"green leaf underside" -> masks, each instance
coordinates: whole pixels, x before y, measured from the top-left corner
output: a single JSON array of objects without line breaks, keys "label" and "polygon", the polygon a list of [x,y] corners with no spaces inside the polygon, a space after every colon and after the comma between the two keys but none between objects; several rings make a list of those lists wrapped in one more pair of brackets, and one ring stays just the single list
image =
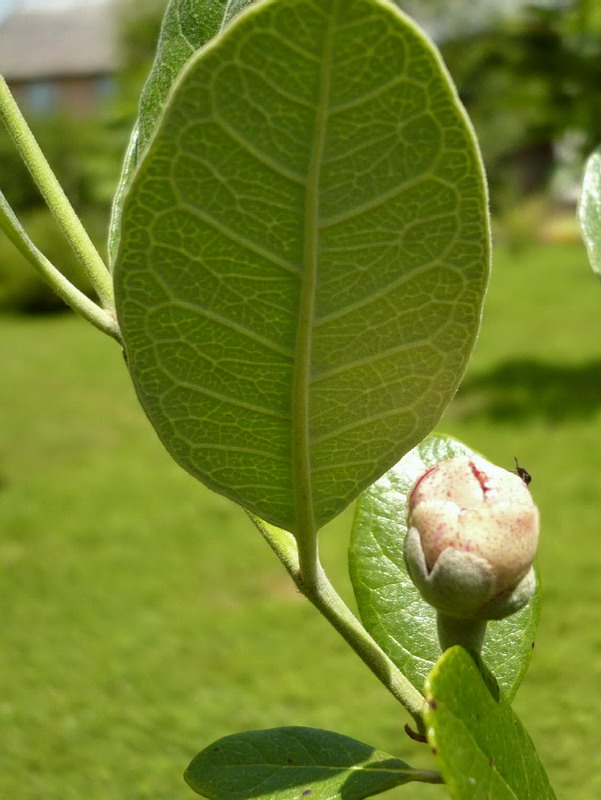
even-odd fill
[{"label": "green leaf underside", "polygon": [[[357,504],[350,545],[350,573],[362,620],[366,628],[417,689],[422,691],[424,681],[440,654],[436,625],[436,611],[423,600],[408,575],[403,556],[403,543],[406,532],[406,499],[417,478],[427,469],[453,456],[474,454],[465,445],[449,437],[433,435],[428,437],[363,494]],[[502,620],[489,622],[482,655],[508,698],[513,698],[528,668],[540,613],[540,591],[537,585],[536,594],[529,604],[515,614]]]},{"label": "green leaf underside", "polygon": [[587,162],[585,170],[579,207],[579,218],[583,237],[591,265],[597,277],[601,280],[601,147],[591,155]]},{"label": "green leaf underside", "polygon": [[225,737],[206,748],[194,758],[185,774],[186,782],[199,794],[212,800],[245,800],[249,798],[264,798],[268,800],[333,800],[338,797],[347,800],[359,800],[421,778],[422,772],[411,768],[403,762],[346,736],[317,729],[298,727],[285,727],[268,730],[252,731]]},{"label": "green leaf underside", "polygon": [[138,395],[161,439],[178,462],[199,479],[271,523],[294,533],[328,522],[432,428],[456,388],[477,332],[488,269],[488,223],[482,169],[471,131],[435,52],[413,25],[385,0],[266,0],[251,6],[192,60],[179,81],[125,201],[121,247],[115,271],[118,314]]},{"label": "green leaf underside", "polygon": [[255,0],[171,0],[163,18],[161,33],[153,66],[141,95],[139,113],[125,158],[120,182],[115,195],[110,228],[109,247],[112,262],[116,254],[120,233],[122,207],[125,194],[141,155],[155,130],[169,93],[183,67],[193,54],[223,29],[244,8]]},{"label": "green leaf underside", "polygon": [[428,704],[426,719],[428,740],[435,752],[439,766],[452,797],[456,800],[553,800],[555,796],[531,739],[489,675],[485,681],[473,658],[463,648],[455,647],[446,651],[434,668],[426,684]]}]

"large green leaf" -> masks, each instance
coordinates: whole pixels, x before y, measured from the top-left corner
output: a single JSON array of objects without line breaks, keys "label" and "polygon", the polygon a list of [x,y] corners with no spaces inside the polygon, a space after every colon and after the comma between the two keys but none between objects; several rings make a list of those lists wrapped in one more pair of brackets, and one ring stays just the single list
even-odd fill
[{"label": "large green leaf", "polygon": [[[406,531],[406,498],[417,478],[427,469],[444,460],[455,456],[473,454],[467,447],[450,437],[434,435],[427,438],[363,494],[357,504],[350,545],[350,565],[351,577],[363,623],[371,634],[418,690],[422,690],[425,678],[440,655],[436,625],[436,612],[423,600],[408,575],[403,556],[403,543]],[[482,657],[492,670],[507,696],[513,698],[529,665],[540,612],[540,593],[539,588],[528,605],[515,614],[502,620],[489,622]]]},{"label": "large green leaf", "polygon": [[116,254],[120,233],[122,206],[125,194],[141,155],[155,130],[170,90],[185,64],[195,52],[227,26],[234,16],[255,0],[171,0],[164,16],[154,63],[141,95],[138,119],[135,124],[126,154],[121,177],[115,196],[110,227],[109,248],[112,262]]},{"label": "large green leaf", "polygon": [[427,701],[426,723],[428,739],[435,753],[445,781],[454,800],[554,800],[555,795],[530,738],[491,676],[484,671],[484,677],[470,654],[461,647],[453,647],[445,652],[433,670],[426,683]]},{"label": "large green leaf", "polygon": [[457,386],[475,339],[488,270],[488,222],[482,168],[471,130],[437,55],[422,34],[387,0],[265,0],[249,7],[191,60],[171,97],[160,126],[138,169],[124,205],[122,239],[115,274],[118,314],[138,395],[158,433],[176,460],[199,479],[273,524],[296,533],[325,524],[432,428]]},{"label": "large green leaf", "polygon": [[588,159],[585,170],[579,208],[579,218],[583,237],[591,265],[598,278],[601,279],[601,149],[597,149]]},{"label": "large green leaf", "polygon": [[299,727],[285,727],[269,730],[252,731],[225,737],[206,748],[194,758],[185,774],[186,782],[199,794],[212,800],[246,800],[250,798],[269,800],[300,800],[310,796],[312,800],[359,800],[412,781],[438,782],[437,773],[413,769],[400,760],[346,736],[322,730]]}]

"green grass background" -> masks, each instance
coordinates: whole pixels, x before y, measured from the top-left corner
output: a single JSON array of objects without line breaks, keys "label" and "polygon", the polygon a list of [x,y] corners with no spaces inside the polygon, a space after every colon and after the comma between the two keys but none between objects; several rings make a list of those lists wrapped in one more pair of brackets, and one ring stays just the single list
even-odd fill
[{"label": "green grass background", "polygon": [[[289,723],[322,727],[346,733],[423,766],[433,766],[427,749],[406,739],[402,729],[407,716],[313,609],[295,592],[282,569],[239,509],[181,472],[162,449],[136,401],[117,345],[68,314],[57,318],[0,318],[0,800],[184,800],[193,796],[180,775],[195,752],[222,734]],[[514,703],[536,742],[559,797],[596,800],[601,796],[601,523],[601,291],[588,267],[582,246],[564,245],[498,252],[480,340],[461,390],[438,429],[456,435],[494,461],[512,468],[514,454],[533,475],[532,491],[542,510],[543,528],[539,562],[544,582],[543,615],[532,667]],[[351,515],[348,510],[322,533],[325,561],[347,597],[346,546]],[[443,798],[445,789],[411,784],[387,795],[391,798]]]}]

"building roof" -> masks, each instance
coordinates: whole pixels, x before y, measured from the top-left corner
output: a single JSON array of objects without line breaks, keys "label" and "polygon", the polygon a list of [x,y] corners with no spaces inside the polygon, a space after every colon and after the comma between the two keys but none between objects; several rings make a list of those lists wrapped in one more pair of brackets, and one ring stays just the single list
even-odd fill
[{"label": "building roof", "polygon": [[15,9],[0,25],[0,71],[8,81],[19,81],[46,79],[61,77],[102,75],[114,72],[118,65],[117,40],[115,29],[115,13],[110,2],[73,6],[61,6],[47,9],[25,6]]}]

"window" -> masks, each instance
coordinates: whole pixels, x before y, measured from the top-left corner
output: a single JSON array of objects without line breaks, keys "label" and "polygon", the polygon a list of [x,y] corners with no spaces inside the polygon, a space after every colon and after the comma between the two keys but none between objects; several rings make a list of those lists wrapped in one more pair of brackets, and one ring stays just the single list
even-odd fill
[{"label": "window", "polygon": [[50,113],[56,109],[58,97],[57,87],[52,81],[35,81],[23,87],[22,92],[25,107],[32,112],[41,115]]},{"label": "window", "polygon": [[95,81],[96,93],[97,97],[103,99],[108,98],[114,95],[116,90],[116,80],[111,76],[100,76]]}]

